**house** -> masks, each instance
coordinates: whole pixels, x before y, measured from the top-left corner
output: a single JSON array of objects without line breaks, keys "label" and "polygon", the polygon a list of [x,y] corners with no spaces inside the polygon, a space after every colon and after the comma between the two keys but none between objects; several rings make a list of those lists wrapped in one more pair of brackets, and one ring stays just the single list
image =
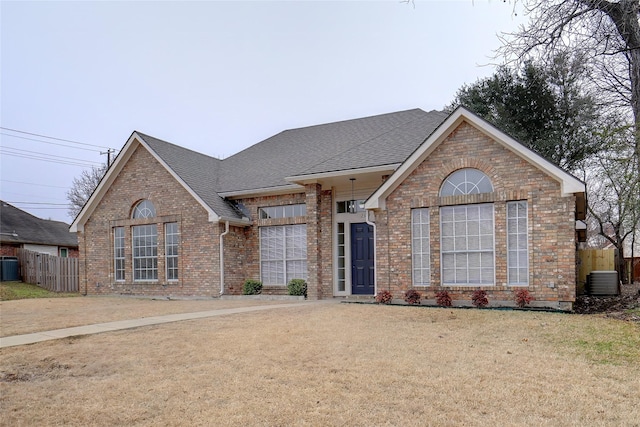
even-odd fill
[{"label": "house", "polygon": [[3,201],[0,201],[0,256],[17,256],[17,249],[21,248],[60,257],[78,257],[78,243],[76,234],[69,232],[69,225],[63,222],[42,219],[34,216]]},{"label": "house", "polygon": [[307,280],[310,300],[374,294],[388,289],[399,299],[407,289],[416,288],[431,300],[439,290],[447,290],[455,301],[469,301],[474,290],[485,289],[492,304],[512,304],[515,291],[526,287],[540,305],[570,310],[575,297],[576,261],[576,220],[584,219],[584,183],[528,149],[466,109],[459,108],[450,114],[416,109],[284,131],[222,161],[134,131],[98,187],[70,227],[79,234],[82,291],[89,294],[129,294],[215,297],[225,294],[240,294],[245,279],[261,279],[264,293],[286,293],[286,283],[294,277]]}]

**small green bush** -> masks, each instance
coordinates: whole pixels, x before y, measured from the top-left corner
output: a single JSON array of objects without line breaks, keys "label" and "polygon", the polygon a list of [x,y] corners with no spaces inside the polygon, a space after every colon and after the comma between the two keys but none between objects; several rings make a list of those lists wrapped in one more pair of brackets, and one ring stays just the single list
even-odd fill
[{"label": "small green bush", "polygon": [[387,290],[383,290],[377,293],[376,299],[375,299],[377,303],[386,304],[390,304],[392,301],[393,297],[391,293]]},{"label": "small green bush", "polygon": [[289,295],[298,296],[302,296],[307,297],[307,284],[305,280],[301,279],[291,279],[287,285]]},{"label": "small green bush", "polygon": [[246,295],[256,295],[261,294],[262,290],[262,282],[254,279],[248,279],[244,282],[243,289],[243,294]]},{"label": "small green bush", "polygon": [[404,299],[408,304],[415,305],[420,304],[421,299],[422,297],[421,293],[414,289],[410,289],[405,292],[405,296]]}]

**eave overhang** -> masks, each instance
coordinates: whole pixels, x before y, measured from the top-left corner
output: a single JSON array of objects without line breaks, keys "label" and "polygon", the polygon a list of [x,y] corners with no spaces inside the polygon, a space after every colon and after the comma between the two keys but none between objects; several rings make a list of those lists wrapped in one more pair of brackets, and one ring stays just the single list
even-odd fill
[{"label": "eave overhang", "polygon": [[586,192],[585,183],[581,181],[518,142],[489,123],[463,107],[458,107],[400,166],[365,202],[365,209],[386,209],[385,200],[409,175],[412,171],[428,157],[459,125],[465,122],[472,126],[523,159],[544,172],[560,183],[562,196]]},{"label": "eave overhang", "polygon": [[[175,172],[144,140],[138,133],[134,131],[90,197],[72,223],[69,229],[72,232],[83,232],[85,224],[95,210],[97,206],[135,151],[140,146],[144,147],[171,175],[207,212],[209,222],[216,222],[227,220],[220,217],[189,185],[179,176]],[[235,218],[232,221],[244,224],[242,220]],[[228,219],[231,223],[232,219]]]}]

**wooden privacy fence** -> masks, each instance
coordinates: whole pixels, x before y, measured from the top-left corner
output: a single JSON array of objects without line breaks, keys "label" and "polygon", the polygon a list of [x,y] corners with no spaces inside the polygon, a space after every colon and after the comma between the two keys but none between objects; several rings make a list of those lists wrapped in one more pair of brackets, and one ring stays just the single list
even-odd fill
[{"label": "wooden privacy fence", "polygon": [[53,292],[79,292],[79,262],[77,258],[59,257],[27,250],[23,249],[18,249],[18,258],[20,266],[22,281],[27,283],[34,284]]},{"label": "wooden privacy fence", "polygon": [[587,250],[578,250],[579,263],[578,274],[578,282],[579,286],[583,286],[586,284],[587,276],[593,271],[611,271],[615,270],[615,249],[587,249]]}]

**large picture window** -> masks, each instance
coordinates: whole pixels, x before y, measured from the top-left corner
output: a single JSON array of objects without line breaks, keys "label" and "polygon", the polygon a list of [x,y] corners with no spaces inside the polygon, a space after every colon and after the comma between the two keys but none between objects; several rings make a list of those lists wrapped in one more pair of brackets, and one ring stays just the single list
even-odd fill
[{"label": "large picture window", "polygon": [[294,225],[262,227],[260,229],[261,282],[266,285],[286,285],[292,278],[307,280],[307,251],[306,224]]},{"label": "large picture window", "polygon": [[124,281],[125,279],[125,232],[124,227],[116,227],[113,229],[114,233],[114,273],[116,281]]},{"label": "large picture window", "polygon": [[429,217],[429,208],[423,208],[421,209],[413,209],[411,218],[412,226],[412,254],[413,276],[413,284],[416,286],[428,286],[430,283],[430,244],[429,240],[430,236],[429,227],[430,222]]},{"label": "large picture window", "polygon": [[442,207],[440,211],[441,223],[441,251],[442,281],[444,285],[493,285],[495,280],[494,267],[494,217],[493,204],[472,205]]},{"label": "large picture window", "polygon": [[178,280],[178,252],[179,242],[178,223],[167,223],[165,226],[165,253],[166,275],[167,280]]},{"label": "large picture window", "polygon": [[528,285],[528,278],[529,274],[528,263],[528,232],[527,205],[527,201],[507,202],[507,254],[508,284],[513,285]]},{"label": "large picture window", "polygon": [[157,224],[141,225],[132,227],[132,231],[133,237],[132,241],[133,257],[133,271],[134,281],[146,281],[158,279],[157,244]]}]

